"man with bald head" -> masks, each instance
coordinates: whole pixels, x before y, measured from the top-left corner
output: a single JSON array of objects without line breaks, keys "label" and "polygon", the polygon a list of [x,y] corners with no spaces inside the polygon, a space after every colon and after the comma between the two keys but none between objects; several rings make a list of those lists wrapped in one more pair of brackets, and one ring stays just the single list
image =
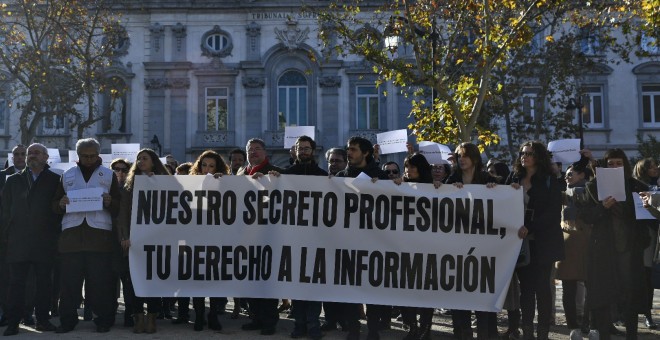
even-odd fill
[{"label": "man with bald head", "polygon": [[37,324],[35,328],[39,331],[53,331],[57,328],[49,322],[52,281],[53,260],[57,253],[57,239],[60,226],[59,216],[51,211],[51,202],[59,185],[60,177],[47,168],[48,152],[44,145],[36,143],[28,146],[26,166],[22,171],[8,177],[2,192],[2,237],[6,239],[7,249],[6,259],[10,273],[7,311],[8,326],[4,332],[5,336],[17,334],[25,302],[25,284],[30,268],[34,271],[36,278],[36,296],[35,300]]}]

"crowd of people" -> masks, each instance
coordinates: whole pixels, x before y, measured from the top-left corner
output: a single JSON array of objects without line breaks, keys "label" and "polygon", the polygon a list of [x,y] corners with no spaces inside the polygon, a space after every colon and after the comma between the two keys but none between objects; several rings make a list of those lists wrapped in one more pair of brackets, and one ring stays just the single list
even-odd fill
[{"label": "crowd of people", "polygon": [[[212,150],[203,151],[195,161],[180,164],[169,154],[163,162],[153,150],[144,148],[138,152],[135,160],[114,159],[108,169],[101,164],[99,142],[92,138],[81,139],[75,144],[79,162],[60,176],[49,169],[47,148],[42,144],[18,145],[12,149],[13,165],[5,168],[0,175],[1,204],[0,245],[0,304],[5,336],[19,334],[19,323],[34,324],[37,331],[62,333],[73,332],[79,320],[78,310],[84,295],[85,319],[93,319],[97,332],[106,333],[115,325],[120,286],[125,304],[123,325],[138,333],[156,333],[158,319],[166,318],[179,325],[193,324],[193,330],[223,330],[219,315],[225,312],[228,297],[210,297],[208,311],[203,297],[193,297],[194,320],[190,315],[190,297],[162,298],[135,296],[127,258],[131,245],[131,210],[135,176],[197,175],[261,177],[287,175],[354,177],[364,173],[375,181],[390,180],[399,185],[405,182],[427,183],[439,187],[443,185],[483,185],[489,188],[507,184],[523,192],[525,217],[517,235],[523,242],[504,306],[508,317],[507,329],[499,334],[496,313],[476,311],[476,339],[548,339],[550,325],[554,323],[554,280],[562,280],[562,302],[571,339],[594,338],[609,339],[612,334],[624,335],[615,325],[624,325],[626,339],[636,339],[639,313],[644,315],[646,328],[657,327],[651,316],[653,291],[651,266],[658,261],[658,221],[636,219],[633,195],[639,194],[645,207],[660,219],[660,195],[654,194],[660,174],[654,159],[642,159],[633,167],[621,149],[609,149],[602,160],[593,159],[589,150],[581,150],[582,159],[568,166],[564,175],[542,142],[525,142],[511,167],[493,158],[484,164],[479,148],[471,143],[460,143],[448,160],[432,165],[422,153],[415,152],[411,144],[401,168],[397,162],[379,162],[379,147],[363,137],[350,137],[345,147],[331,148],[325,154],[326,168],[317,163],[317,143],[309,136],[300,136],[292,149],[290,166],[282,169],[270,163],[266,143],[258,138],[249,139],[245,148],[232,150],[226,157]],[[240,327],[246,331],[257,331],[262,335],[274,335],[281,311],[290,308],[295,325],[290,337],[320,339],[323,333],[343,329],[348,340],[361,338],[361,318],[367,317],[367,339],[379,339],[381,330],[390,328],[391,319],[399,314],[407,331],[404,340],[431,339],[434,308],[368,304],[350,303],[286,300],[278,307],[279,299],[233,297],[234,307],[230,317],[237,319],[245,307],[251,320]],[[612,197],[599,198],[596,171],[598,167],[624,169],[626,201],[618,201]],[[79,211],[67,208],[71,202],[68,192],[94,188],[102,192],[101,210]],[[473,339],[472,310],[451,310],[453,332],[456,339]],[[52,325],[51,316],[60,316],[60,326]],[[179,307],[175,317],[169,312],[175,304]]]}]

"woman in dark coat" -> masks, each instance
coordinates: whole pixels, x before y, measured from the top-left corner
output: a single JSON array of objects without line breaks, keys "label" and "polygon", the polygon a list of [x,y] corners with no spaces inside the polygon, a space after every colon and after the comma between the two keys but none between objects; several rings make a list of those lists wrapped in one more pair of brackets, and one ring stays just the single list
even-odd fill
[{"label": "woman in dark coat", "polygon": [[632,177],[632,170],[627,157],[622,149],[610,149],[605,153],[604,164],[609,168],[624,167],[626,201],[619,202],[611,196],[599,201],[597,188],[598,172],[596,170],[596,179],[586,184],[587,201],[580,210],[587,222],[593,225],[589,246],[587,276],[587,307],[592,314],[592,327],[599,331],[601,339],[609,339],[612,322],[610,313],[612,306],[618,303],[622,304],[627,339],[637,339],[637,312],[643,312],[644,281],[643,268],[643,251],[648,243],[648,234],[644,228],[638,228],[636,219],[632,193],[646,191],[648,186]]},{"label": "woman in dark coat", "polygon": [[517,274],[520,282],[521,296],[522,329],[524,339],[534,339],[533,321],[536,309],[538,309],[538,319],[537,336],[539,340],[548,339],[552,302],[550,282],[551,272],[555,262],[564,259],[564,245],[562,232],[560,224],[561,218],[561,188],[552,173],[550,156],[545,146],[538,142],[526,142],[521,146],[518,158],[515,163],[513,171],[505,183],[524,190],[525,214],[524,226],[519,230],[519,237],[526,237],[529,241],[531,262],[526,266],[517,269]]},{"label": "woman in dark coat", "polygon": [[[454,171],[446,180],[446,184],[452,184],[460,188],[465,184],[475,184],[486,185],[493,188],[497,183],[497,179],[484,170],[484,167],[478,147],[471,143],[461,143],[456,149],[454,154],[457,159],[457,166]],[[477,320],[477,339],[498,338],[497,325],[497,317],[495,312],[475,312]],[[455,336],[460,339],[472,339],[471,318],[471,311],[467,310],[452,310],[452,320]]]},{"label": "woman in dark coat", "polygon": [[[404,340],[430,339],[430,335],[433,315],[433,308],[402,307],[401,311],[404,324],[409,325],[410,329]],[[432,170],[431,166],[423,155],[419,153],[414,153],[406,157],[404,161],[404,173],[403,178],[397,178],[393,180],[398,186],[403,181],[407,182],[426,183],[434,183],[438,188],[442,183],[433,181]],[[420,315],[419,327],[417,321],[417,315]]]}]

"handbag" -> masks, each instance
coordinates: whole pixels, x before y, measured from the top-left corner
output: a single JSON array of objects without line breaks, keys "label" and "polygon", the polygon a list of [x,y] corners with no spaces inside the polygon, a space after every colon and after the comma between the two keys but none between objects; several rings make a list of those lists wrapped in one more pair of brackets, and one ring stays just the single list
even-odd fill
[{"label": "handbag", "polygon": [[519,255],[516,264],[516,268],[518,268],[526,266],[530,263],[531,259],[531,255],[530,251],[529,240],[526,238],[524,238],[521,244],[521,247]]}]

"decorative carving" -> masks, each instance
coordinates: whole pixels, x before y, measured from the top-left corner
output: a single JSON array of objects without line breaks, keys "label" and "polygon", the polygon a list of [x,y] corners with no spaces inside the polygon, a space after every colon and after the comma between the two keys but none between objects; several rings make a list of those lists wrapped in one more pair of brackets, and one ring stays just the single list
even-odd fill
[{"label": "decorative carving", "polygon": [[160,51],[160,40],[164,33],[164,27],[158,23],[155,23],[149,27],[150,32],[151,32],[153,48],[156,52]]},{"label": "decorative carving", "polygon": [[377,134],[381,132],[382,131],[374,130],[354,130],[350,131],[350,136],[354,136],[361,137],[369,140],[373,143],[376,143],[377,139]]},{"label": "decorative carving", "polygon": [[179,78],[172,78],[168,79],[167,83],[169,88],[184,88],[188,89],[190,86],[190,79],[186,77],[183,77]]},{"label": "decorative carving", "polygon": [[218,133],[208,134],[203,134],[203,138],[204,142],[209,143],[221,143],[226,144],[228,140],[228,133],[219,132]]},{"label": "decorative carving", "polygon": [[243,86],[247,88],[263,88],[265,84],[265,80],[264,77],[260,76],[249,76],[244,78],[243,79]]},{"label": "decorative carving", "polygon": [[341,83],[341,77],[339,76],[325,76],[319,78],[319,83],[320,87],[324,87],[328,88],[335,87],[340,87]]},{"label": "decorative carving", "polygon": [[148,90],[164,89],[168,86],[168,82],[167,78],[146,78],[144,79],[145,87]]},{"label": "decorative carving", "polygon": [[249,37],[256,37],[260,36],[261,32],[261,26],[257,23],[253,21],[251,23],[247,25],[246,30],[246,35]]},{"label": "decorative carving", "polygon": [[274,30],[276,37],[286,48],[290,50],[294,50],[298,49],[303,42],[308,39],[308,35],[311,29],[307,28],[303,30],[297,27],[298,23],[294,19],[290,19],[286,22],[287,26],[286,30],[282,30],[275,28]]},{"label": "decorative carving", "polygon": [[187,36],[186,28],[183,24],[179,23],[175,24],[172,28],[173,35],[175,39],[175,43],[177,51],[181,51],[183,39]]}]

